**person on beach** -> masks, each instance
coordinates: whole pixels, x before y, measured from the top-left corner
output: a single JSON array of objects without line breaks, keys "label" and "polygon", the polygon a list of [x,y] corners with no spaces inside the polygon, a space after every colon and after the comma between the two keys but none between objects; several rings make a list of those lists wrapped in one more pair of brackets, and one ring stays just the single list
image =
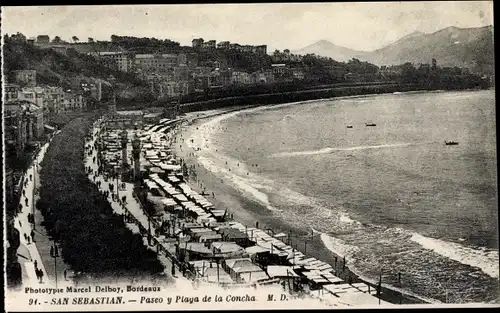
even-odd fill
[{"label": "person on beach", "polygon": [[33,242],[35,242],[35,238],[34,240],[35,234],[33,230],[31,230],[31,235],[30,233],[32,241]]},{"label": "person on beach", "polygon": [[30,174],[29,177],[30,177],[30,181],[32,181],[32,174]]},{"label": "person on beach", "polygon": [[67,271],[65,268],[64,273],[64,279],[67,280]]},{"label": "person on beach", "polygon": [[35,269],[39,268],[37,266],[37,259],[36,261],[35,259],[34,264]]},{"label": "person on beach", "polygon": [[23,196],[25,196],[25,190],[24,188],[22,192]]},{"label": "person on beach", "polygon": [[44,275],[43,270],[40,269],[39,271],[40,279],[40,283],[43,283],[43,277]]},{"label": "person on beach", "polygon": [[27,239],[27,244],[30,244],[30,238],[26,233],[25,235]]},{"label": "person on beach", "polygon": [[28,198],[25,198],[25,205],[28,206],[29,206],[28,202]]}]

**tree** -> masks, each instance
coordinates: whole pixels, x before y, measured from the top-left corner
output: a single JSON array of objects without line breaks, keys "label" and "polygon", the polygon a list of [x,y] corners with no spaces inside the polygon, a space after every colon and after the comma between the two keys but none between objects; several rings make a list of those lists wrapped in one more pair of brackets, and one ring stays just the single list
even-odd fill
[{"label": "tree", "polygon": [[72,39],[75,43],[79,41],[79,38],[77,36],[73,36]]},{"label": "tree", "polygon": [[431,69],[434,71],[438,70],[437,69],[437,63],[436,59],[433,58],[432,61],[432,65]]},{"label": "tree", "polygon": [[92,37],[88,37],[88,42],[90,43],[94,43],[94,39]]},{"label": "tree", "polygon": [[417,78],[417,72],[415,68],[411,62],[405,62],[401,67],[402,73],[401,78],[403,83],[412,83],[416,82]]},{"label": "tree", "polygon": [[26,37],[22,33],[18,32],[15,34],[13,34],[12,33],[11,38],[16,41],[24,42],[26,41]]},{"label": "tree", "polygon": [[60,37],[59,36],[55,36],[53,40],[52,39],[52,43],[57,44],[62,43],[62,41]]}]

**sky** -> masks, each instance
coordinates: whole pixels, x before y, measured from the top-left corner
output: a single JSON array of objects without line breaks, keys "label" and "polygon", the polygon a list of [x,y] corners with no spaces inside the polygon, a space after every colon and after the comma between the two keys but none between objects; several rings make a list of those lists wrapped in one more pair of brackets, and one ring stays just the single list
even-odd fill
[{"label": "sky", "polygon": [[2,34],[20,32],[30,38],[44,33],[52,38],[57,35],[69,42],[74,35],[82,41],[87,41],[89,37],[99,40],[108,40],[112,34],[121,36],[152,37],[177,41],[182,45],[190,45],[193,38],[213,39],[217,41],[229,41],[249,45],[268,44],[268,51],[287,49],[298,50],[319,40],[327,40],[337,45],[361,51],[372,51],[391,43],[406,35],[416,31],[429,33],[451,26],[465,28],[493,25],[493,1],[462,1],[422,2],[299,3],[230,4],[152,5],[58,6],[2,7]]}]

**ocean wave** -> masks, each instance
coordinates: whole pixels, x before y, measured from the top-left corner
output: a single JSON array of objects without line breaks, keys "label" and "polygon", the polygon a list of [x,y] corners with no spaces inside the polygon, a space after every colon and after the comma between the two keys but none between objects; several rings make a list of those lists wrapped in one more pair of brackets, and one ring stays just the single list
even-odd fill
[{"label": "ocean wave", "polygon": [[[268,195],[257,188],[255,183],[253,179],[247,179],[242,177],[236,173],[229,171],[229,169],[219,164],[211,158],[203,156],[199,156],[198,161],[209,171],[224,179],[234,187],[245,195],[256,201],[268,209],[272,211],[280,212],[281,210],[276,208],[271,205],[269,199]],[[258,185],[260,188],[264,187],[261,183]]]},{"label": "ocean wave", "polygon": [[478,249],[478,250],[459,244],[439,239],[431,238],[415,233],[413,233],[410,239],[419,244],[424,248],[432,251],[440,255],[467,265],[479,268],[485,273],[494,278],[499,278],[499,254],[498,250],[492,251],[494,250]]},{"label": "ocean wave", "polygon": [[346,257],[346,263],[348,264],[354,261],[354,254],[359,251],[359,247],[354,246],[346,244],[343,240],[319,231],[313,229],[314,232],[320,233],[321,240],[326,248],[334,253],[340,257]]},{"label": "ocean wave", "polygon": [[[232,112],[213,118],[200,126],[190,139],[187,143],[191,148],[204,147],[197,155],[200,164],[212,173],[220,175],[228,182],[243,193],[277,214],[284,212],[275,206],[275,201],[271,197],[277,194],[283,201],[295,203],[297,207],[308,206],[307,210],[296,208],[287,208],[286,214],[281,214],[288,222],[315,225],[322,230],[333,229],[337,232],[362,227],[361,223],[351,219],[346,212],[322,206],[315,199],[296,192],[262,176],[248,171],[247,166],[242,162],[216,152],[215,148],[211,141],[212,135],[220,129],[219,125],[221,121],[244,112],[250,112],[292,105],[297,103],[289,103],[281,105],[254,108]],[[475,250],[460,244],[426,237],[400,228],[387,228],[383,227],[386,232],[383,237],[390,237],[400,235],[410,239],[415,245],[418,253],[426,249],[452,260],[479,268],[485,273],[492,277],[498,277],[498,251],[482,250]],[[340,256],[345,256],[348,264],[354,262],[356,254],[360,251],[359,247],[349,244],[333,235],[313,229],[313,232],[320,233],[320,238],[327,249]],[[337,151],[347,151],[410,146],[414,143],[397,143],[384,145],[337,148],[327,148],[311,151],[284,152],[275,154],[270,156],[276,157],[325,154]],[[371,282],[368,277],[363,277],[361,272],[351,264],[349,268],[364,280]],[[424,298],[404,289],[402,292],[417,297]],[[440,303],[436,300],[425,298],[429,302]],[[392,290],[396,288],[388,285]]]},{"label": "ocean wave", "polygon": [[317,150],[302,151],[288,152],[283,152],[272,154],[271,157],[278,157],[301,156],[314,155],[325,154],[329,154],[338,151],[351,151],[371,149],[377,149],[397,147],[402,147],[416,145],[413,143],[399,143],[395,144],[374,145],[370,146],[360,146],[340,148],[333,148],[329,147]]},{"label": "ocean wave", "polygon": [[[225,115],[216,117],[198,126],[197,132],[193,132],[186,145],[195,150],[199,147],[204,148],[196,152],[197,159],[204,168],[221,178],[233,187],[271,211],[279,214],[286,208],[286,215],[282,213],[282,218],[286,219],[293,224],[306,218],[312,224],[321,224],[325,227],[334,227],[337,231],[344,232],[361,227],[361,223],[350,218],[347,213],[340,208],[333,209],[324,206],[316,199],[295,191],[273,180],[253,172],[249,168],[243,161],[232,158],[219,152],[211,142],[212,135],[220,128],[219,123],[229,116],[234,116],[239,112],[232,112]],[[269,196],[278,195],[275,200],[279,205],[272,205]],[[307,213],[303,212],[307,206]]]},{"label": "ocean wave", "polygon": [[[375,279],[368,277],[364,275],[362,270],[360,270],[354,266],[355,260],[354,256],[360,251],[359,247],[347,244],[341,239],[335,237],[326,233],[321,232],[314,229],[312,231],[320,234],[320,238],[324,246],[330,251],[343,259],[345,256],[346,263],[350,270],[362,280],[376,286],[379,282]],[[403,289],[386,283],[382,283],[382,286],[389,289],[394,290],[403,294],[411,296],[424,301],[428,303],[438,304],[443,302],[432,298],[422,296],[415,293],[409,290]]]}]

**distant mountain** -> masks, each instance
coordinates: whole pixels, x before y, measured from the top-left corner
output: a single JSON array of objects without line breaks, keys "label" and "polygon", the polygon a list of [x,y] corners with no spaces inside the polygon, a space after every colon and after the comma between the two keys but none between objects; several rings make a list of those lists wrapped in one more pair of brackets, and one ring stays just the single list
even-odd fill
[{"label": "distant mountain", "polygon": [[329,57],[337,61],[344,62],[349,60],[355,56],[359,56],[363,55],[368,52],[359,51],[339,46],[336,45],[326,40],[321,40],[299,50],[293,51],[293,53],[304,55],[313,53],[320,56]]},{"label": "distant mountain", "polygon": [[430,34],[417,31],[403,37],[393,43],[372,52],[358,51],[336,45],[326,40],[321,40],[293,53],[304,54],[313,53],[343,62],[356,58],[378,65],[397,65],[409,62],[416,64],[421,63],[431,63],[432,57],[437,60],[438,66],[467,67],[473,71],[486,72],[493,72],[494,68],[493,35],[493,26],[488,26],[477,28],[465,28],[449,27]]},{"label": "distant mountain", "polygon": [[478,28],[464,28],[450,27],[428,34],[417,32],[408,35],[393,43],[375,51],[358,55],[357,58],[379,65],[390,65],[401,64],[407,62],[416,63],[431,63],[432,57],[437,60],[438,66],[465,67],[475,71],[483,71],[493,70],[494,66],[493,37],[493,30],[492,26],[487,26]]},{"label": "distant mountain", "polygon": [[415,31],[411,33],[407,35],[406,35],[394,42],[385,47],[397,44],[405,40],[412,38],[421,36],[426,35],[426,33],[418,31]]}]

